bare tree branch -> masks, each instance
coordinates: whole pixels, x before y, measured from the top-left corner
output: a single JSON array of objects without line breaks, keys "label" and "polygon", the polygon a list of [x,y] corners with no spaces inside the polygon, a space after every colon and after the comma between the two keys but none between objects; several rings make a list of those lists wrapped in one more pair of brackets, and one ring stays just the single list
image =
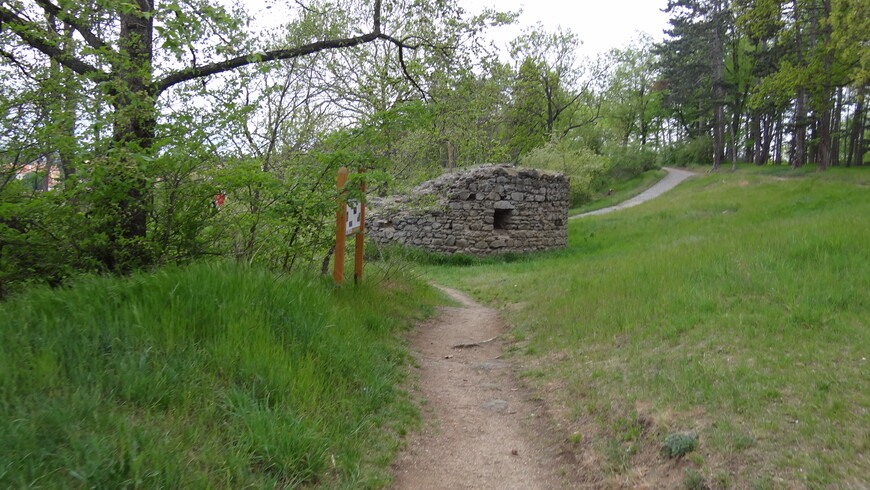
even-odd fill
[{"label": "bare tree branch", "polygon": [[574,124],[564,129],[562,133],[563,137],[567,135],[571,130],[579,128],[592,123],[596,121],[600,117],[601,107],[601,102],[599,101],[596,107],[596,113],[592,116],[586,120],[579,123]]},{"label": "bare tree branch", "polygon": [[563,112],[571,106],[580,99],[580,97],[584,95],[585,91],[579,91],[571,100],[566,103],[561,107],[556,106],[554,115],[553,120],[557,119],[561,114]]},{"label": "bare tree branch", "polygon": [[169,75],[158,81],[152,87],[152,95],[158,95],[171,86],[187,81],[232,70],[247,65],[271,61],[291,59],[304,56],[326,50],[350,47],[374,41],[381,36],[377,33],[369,33],[364,35],[348,38],[320,41],[289,49],[282,49],[247,55],[201,66],[184,69]]},{"label": "bare tree branch", "polygon": [[271,61],[293,59],[323,51],[351,47],[372,42],[379,39],[389,42],[399,48],[399,60],[404,76],[419,92],[426,101],[428,95],[411,75],[404,60],[404,49],[415,50],[423,46],[433,46],[425,41],[418,44],[409,44],[407,39],[398,39],[381,32],[381,0],[375,0],[373,19],[373,30],[369,33],[353,37],[320,41],[289,49],[282,49],[247,55],[201,66],[188,68],[171,74],[156,82],[152,87],[152,95],[158,95],[170,87],[179,83],[228,71],[247,65]]},{"label": "bare tree branch", "polygon": [[13,53],[0,49],[0,56],[6,59],[25,77],[38,82],[38,79],[32,75],[30,71],[30,67],[27,66],[16,57]]},{"label": "bare tree branch", "polygon": [[53,4],[48,0],[35,0],[46,12],[58,18],[73,27],[91,47],[97,50],[111,50],[111,47],[104,41],[89,30],[83,22],[66,12],[59,7]]},{"label": "bare tree branch", "polygon": [[306,11],[319,15],[324,15],[324,13],[316,10],[304,4],[299,0],[295,0],[295,3],[301,8]]},{"label": "bare tree branch", "polygon": [[0,24],[6,23],[10,26],[13,33],[26,43],[67,68],[80,75],[89,77],[96,81],[106,81],[110,79],[109,75],[98,68],[75,57],[63,51],[57,44],[53,43],[39,35],[42,29],[33,22],[23,19],[5,7],[0,7]]},{"label": "bare tree branch", "polygon": [[408,71],[407,67],[404,60],[404,46],[399,45],[398,58],[404,75],[407,80],[418,90],[422,97],[425,102],[427,99],[427,94],[419,85],[416,80],[412,77]]}]

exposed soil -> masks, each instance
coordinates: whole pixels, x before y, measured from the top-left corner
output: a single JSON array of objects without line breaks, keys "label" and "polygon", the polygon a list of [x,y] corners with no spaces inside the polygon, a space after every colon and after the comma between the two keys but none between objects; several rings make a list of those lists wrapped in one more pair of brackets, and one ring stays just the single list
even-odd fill
[{"label": "exposed soil", "polygon": [[517,380],[518,366],[503,357],[508,343],[501,337],[509,330],[495,310],[479,305],[460,292],[441,287],[446,294],[461,303],[462,307],[442,307],[434,318],[418,327],[411,339],[411,346],[419,363],[419,394],[422,398],[425,424],[423,431],[410,435],[405,449],[394,464],[394,489],[542,489],[573,488],[573,457],[569,451],[563,451],[542,401],[535,399]]}]

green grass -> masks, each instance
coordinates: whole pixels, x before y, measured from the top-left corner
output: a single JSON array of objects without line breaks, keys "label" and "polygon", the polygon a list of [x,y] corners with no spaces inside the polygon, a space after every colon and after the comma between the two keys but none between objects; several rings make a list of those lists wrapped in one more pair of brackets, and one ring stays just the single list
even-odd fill
[{"label": "green grass", "polygon": [[[740,174],[761,175],[788,179],[799,178],[810,178],[815,180],[836,181],[858,185],[870,185],[870,174],[867,170],[867,166],[861,167],[848,167],[838,166],[830,167],[823,172],[819,172],[815,164],[808,164],[793,170],[788,164],[782,165],[772,165],[756,166],[752,163],[738,162],[736,171],[731,171],[731,165],[730,161],[721,166],[716,174],[727,175],[736,172]],[[710,173],[711,167],[710,163],[690,165],[685,168],[700,173]]]},{"label": "green grass", "polygon": [[400,436],[417,422],[416,410],[399,386],[406,372],[407,352],[396,333],[435,301],[431,291],[415,282],[399,281],[337,289],[321,278],[279,277],[266,271],[219,262],[122,278],[85,278],[62,290],[35,289],[0,305],[0,488],[86,488],[261,488],[309,486],[356,488],[381,487],[389,482],[388,466],[400,443]]},{"label": "green grass", "polygon": [[643,455],[658,449],[667,433],[692,431],[700,436],[693,464],[712,481],[726,479],[738,488],[765,485],[771,488],[862,488],[870,484],[870,309],[870,168],[788,173],[764,166],[696,177],[661,198],[629,210],[569,222],[569,248],[533,260],[454,267],[429,267],[424,270],[437,281],[468,290],[486,303],[504,308],[529,368],[546,371],[540,382],[562,387],[557,401],[577,426],[590,421],[600,427],[598,448],[608,462],[613,439],[622,440],[618,420],[647,420],[651,425],[637,440]]},{"label": "green grass", "polygon": [[[657,169],[647,171],[625,181],[610,183],[609,188],[602,193],[595,196],[593,200],[581,206],[569,210],[570,216],[613,206],[632,198],[648,189],[665,177],[667,174],[666,170]],[[606,194],[611,188],[613,192],[609,195]]]}]

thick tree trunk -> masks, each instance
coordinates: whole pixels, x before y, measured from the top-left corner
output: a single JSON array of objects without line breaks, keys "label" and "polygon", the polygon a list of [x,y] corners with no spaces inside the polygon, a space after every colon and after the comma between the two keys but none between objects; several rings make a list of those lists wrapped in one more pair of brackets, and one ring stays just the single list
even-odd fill
[{"label": "thick tree trunk", "polygon": [[[817,139],[818,143],[817,154],[817,171],[825,171],[831,164],[832,151],[831,146],[831,121],[833,101],[833,90],[831,76],[831,67],[833,63],[832,55],[828,51],[823,58],[823,72],[822,96],[819,102],[822,107],[818,110]],[[831,45],[831,30],[828,22],[822,22],[818,15],[819,11],[815,8],[813,18],[814,31],[820,30],[820,36],[815,40],[825,46]],[[831,6],[830,0],[821,0],[821,12],[823,19],[827,20],[830,16]]]},{"label": "thick tree trunk", "polygon": [[640,121],[639,127],[640,131],[641,141],[641,147],[645,148],[648,138],[647,134],[649,130],[649,125],[646,114],[647,103],[644,102],[646,93],[645,92],[646,86],[641,86],[639,93],[641,102],[640,107],[639,121]]},{"label": "thick tree trunk", "polygon": [[54,169],[54,162],[52,156],[45,157],[44,175],[41,180],[43,181],[37,183],[39,190],[43,191],[47,191],[51,189],[52,185],[52,180],[51,175]]},{"label": "thick tree trunk", "polygon": [[731,128],[731,133],[730,135],[732,140],[731,151],[732,171],[736,170],[738,157],[738,151],[736,143],[736,135],[733,126]]},{"label": "thick tree trunk", "polygon": [[64,182],[76,173],[75,163],[76,147],[75,127],[76,121],[75,110],[76,112],[76,104],[75,97],[69,94],[62,103],[62,110],[65,116],[62,123],[62,132],[65,140],[58,151]]},{"label": "thick tree trunk", "polygon": [[842,116],[843,100],[843,88],[838,86],[837,90],[836,101],[833,114],[831,118],[832,126],[831,162],[831,165],[836,166],[840,166],[841,140],[841,136],[842,124],[841,120]]},{"label": "thick tree trunk", "polygon": [[725,119],[724,114],[724,56],[723,52],[724,36],[721,15],[721,3],[716,1],[713,19],[713,39],[711,48],[712,66],[712,84],[714,111],[713,141],[714,145],[713,170],[717,170],[720,166],[724,148]]},{"label": "thick tree trunk", "polygon": [[714,116],[713,141],[714,145],[713,154],[713,170],[716,170],[720,167],[724,150],[724,107],[718,103],[714,110]]},{"label": "thick tree trunk", "polygon": [[717,14],[715,22],[713,40],[713,51],[712,55],[713,59],[713,170],[717,170],[722,162],[722,157],[725,147],[725,122],[724,91],[722,86],[725,82],[725,60],[722,59],[722,31],[719,25]]},{"label": "thick tree trunk", "polygon": [[832,158],[831,117],[832,111],[829,103],[826,102],[826,106],[819,116],[818,127],[818,149],[817,170],[822,171],[826,170],[831,164]]},{"label": "thick tree trunk", "polygon": [[752,118],[750,131],[753,142],[751,149],[751,154],[746,156],[750,157],[754,165],[759,166],[764,164],[762,156],[763,141],[762,134],[762,124],[763,114],[759,111],[754,111]]},{"label": "thick tree trunk", "polygon": [[[76,118],[76,108],[79,97],[71,88],[74,78],[72,72],[53,60],[51,66],[52,75],[61,87],[59,95],[59,110],[55,115],[55,122],[58,126],[59,130],[57,149],[64,181],[76,173],[74,161],[76,153],[77,139],[75,134]],[[68,48],[68,44],[72,42],[73,31],[68,28],[64,32],[63,37],[64,41],[61,47],[65,52]]]},{"label": "thick tree trunk", "polygon": [[778,166],[782,164],[783,136],[783,116],[781,113],[777,113],[775,127],[774,159],[774,164]]},{"label": "thick tree trunk", "polygon": [[865,98],[863,93],[859,93],[858,100],[855,113],[853,117],[852,132],[852,138],[851,145],[853,149],[851,153],[852,157],[852,165],[857,166],[863,165],[864,143],[865,121],[865,108],[864,106]]},{"label": "thick tree trunk", "polygon": [[762,139],[763,141],[759,156],[757,157],[760,162],[758,165],[764,165],[769,161],[771,148],[776,121],[778,116],[771,114],[765,114],[763,120],[763,124]]},{"label": "thick tree trunk", "polygon": [[122,56],[116,68],[120,76],[117,86],[112,87],[114,117],[113,136],[117,161],[113,162],[114,168],[112,179],[108,184],[114,186],[121,193],[113,232],[109,235],[116,242],[111,254],[104,261],[109,269],[124,272],[149,263],[151,259],[146,247],[148,190],[146,177],[140,168],[143,157],[149,158],[155,135],[156,117],[156,102],[150,91],[153,45],[153,0],[136,0],[139,10],[130,10],[120,15],[119,50]]},{"label": "thick tree trunk", "polygon": [[727,124],[729,140],[727,146],[726,154],[732,162],[736,162],[740,155],[740,146],[738,140],[738,136],[739,132],[741,115],[737,111],[736,107],[732,107],[732,114],[730,124]]},{"label": "thick tree trunk", "polygon": [[552,86],[549,74],[545,71],[542,78],[542,82],[544,89],[544,93],[547,106],[547,112],[545,124],[547,138],[552,135],[557,115],[555,99],[556,95],[555,87]]},{"label": "thick tree trunk", "polygon": [[[794,133],[790,143],[790,165],[793,169],[798,168],[804,165],[806,161],[806,139],[808,106],[808,95],[805,88],[799,86],[796,91],[793,120],[793,129]],[[803,19],[801,18],[802,10],[798,1],[793,0],[793,14],[795,26],[795,39],[797,56],[800,64],[804,63],[805,51],[804,37],[802,31]]]},{"label": "thick tree trunk", "polygon": [[807,95],[805,89],[799,89],[796,98],[793,124],[794,128],[793,145],[793,154],[791,160],[791,167],[796,169],[803,166],[806,162],[807,148],[806,149],[807,137]]},{"label": "thick tree trunk", "polygon": [[[42,88],[55,103],[50,110],[50,122],[56,129],[52,136],[52,145],[59,158],[59,167],[62,172],[64,181],[75,173],[74,165],[76,140],[75,134],[76,116],[76,108],[78,97],[73,88],[74,80],[74,73],[60,63],[50,58],[49,67],[49,77],[43,82],[47,85]],[[57,47],[63,53],[69,55],[73,52],[72,47],[74,32],[70,25],[59,21],[55,13],[46,9],[46,19],[52,30],[58,34],[59,43]],[[46,187],[49,183],[50,172],[46,176]]]},{"label": "thick tree trunk", "polygon": [[[845,166],[850,167],[852,166],[853,156],[855,148],[854,127],[854,120],[856,113],[852,113],[851,116],[847,116],[846,121],[847,134],[845,143],[846,147]],[[856,112],[858,107],[856,103]]]},{"label": "thick tree trunk", "polygon": [[761,112],[756,110],[751,116],[750,131],[752,142],[752,146],[747,146],[747,161],[751,161],[755,165],[763,165],[762,157],[761,156],[763,144],[762,133],[762,120],[764,116]]}]

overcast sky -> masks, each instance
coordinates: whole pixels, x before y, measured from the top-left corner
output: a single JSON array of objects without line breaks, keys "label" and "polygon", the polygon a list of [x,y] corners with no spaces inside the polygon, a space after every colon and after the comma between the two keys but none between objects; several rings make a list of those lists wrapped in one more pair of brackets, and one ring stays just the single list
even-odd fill
[{"label": "overcast sky", "polygon": [[478,12],[485,7],[511,11],[524,10],[517,25],[500,28],[491,33],[492,38],[500,44],[505,44],[522,32],[523,28],[541,22],[546,29],[553,30],[558,27],[572,30],[583,43],[583,54],[592,56],[610,49],[623,47],[635,38],[637,31],[647,32],[657,41],[664,38],[663,30],[668,27],[667,15],[660,11],[667,5],[667,0],[462,0],[461,4],[468,12]]},{"label": "overcast sky", "polygon": [[[559,27],[573,31],[583,43],[581,50],[584,55],[591,56],[625,46],[636,38],[638,31],[649,33],[656,42],[664,38],[662,31],[668,26],[666,14],[660,11],[667,5],[667,0],[459,0],[461,6],[469,13],[478,13],[486,6],[501,11],[523,11],[516,25],[490,29],[487,35],[500,46],[505,46],[526,28],[540,22],[546,29],[551,31]],[[228,5],[239,1],[254,15],[258,23],[268,26],[278,25],[287,17],[281,13],[287,5],[296,5],[292,0],[218,0]]]}]

